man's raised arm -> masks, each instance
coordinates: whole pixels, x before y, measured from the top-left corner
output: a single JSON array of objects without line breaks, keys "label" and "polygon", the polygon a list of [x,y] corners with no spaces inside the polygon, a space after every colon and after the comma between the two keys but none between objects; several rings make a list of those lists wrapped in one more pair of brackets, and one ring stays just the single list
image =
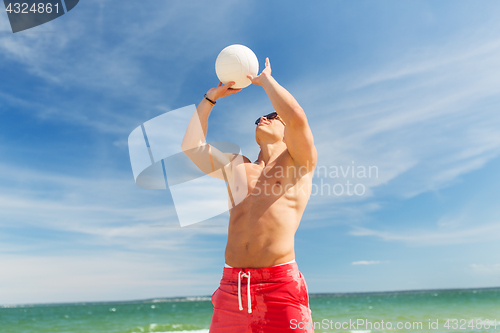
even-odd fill
[{"label": "man's raised arm", "polygon": [[249,75],[248,78],[255,84],[262,86],[266,92],[275,110],[286,124],[285,129],[285,141],[289,153],[294,161],[300,166],[305,166],[308,171],[312,171],[316,165],[317,157],[317,152],[314,143],[313,136],[308,123],[305,113],[293,96],[274,79],[271,75],[271,66],[268,58],[266,58],[265,68],[261,74],[256,77]]},{"label": "man's raised arm", "polygon": [[[212,172],[230,163],[230,157],[205,142],[207,130],[208,118],[213,107],[213,104],[205,98],[203,98],[190,120],[185,133],[181,147],[185,153],[198,167],[203,172],[224,180],[223,176]],[[206,93],[207,98],[214,102],[218,99],[236,93],[242,89],[230,89],[234,82],[230,82],[229,84],[224,86],[220,82],[217,87],[211,89]]]}]

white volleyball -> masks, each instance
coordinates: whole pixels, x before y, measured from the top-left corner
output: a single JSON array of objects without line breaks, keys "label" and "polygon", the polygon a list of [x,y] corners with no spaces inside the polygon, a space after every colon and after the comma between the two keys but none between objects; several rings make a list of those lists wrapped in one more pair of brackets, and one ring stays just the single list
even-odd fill
[{"label": "white volleyball", "polygon": [[257,77],[259,67],[258,60],[253,51],[249,48],[243,45],[235,44],[227,47],[222,50],[217,57],[215,65],[216,73],[220,81],[224,84],[233,81],[236,83],[231,88],[244,88],[251,84],[251,81],[246,76],[250,74]]}]

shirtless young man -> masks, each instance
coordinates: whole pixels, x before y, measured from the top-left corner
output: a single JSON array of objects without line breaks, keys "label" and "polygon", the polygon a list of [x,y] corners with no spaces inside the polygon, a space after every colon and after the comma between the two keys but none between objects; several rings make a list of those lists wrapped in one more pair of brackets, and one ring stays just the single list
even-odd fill
[{"label": "shirtless young man", "polygon": [[306,283],[295,262],[294,236],[311,193],[312,178],[317,158],[317,153],[305,113],[293,96],[272,77],[268,58],[264,70],[256,77],[248,76],[252,83],[263,87],[276,112],[260,117],[256,122],[256,140],[261,149],[256,162],[252,163],[248,158],[239,156],[240,163],[236,163],[236,155],[223,153],[205,143],[208,117],[216,100],[236,93],[242,89],[231,89],[233,82],[210,89],[200,103],[187,128],[181,148],[201,170],[210,175],[227,181],[230,200],[230,217],[223,275],[220,286],[212,296],[214,311],[210,328],[210,333],[229,332],[313,332],[313,329],[298,329],[312,322]]}]

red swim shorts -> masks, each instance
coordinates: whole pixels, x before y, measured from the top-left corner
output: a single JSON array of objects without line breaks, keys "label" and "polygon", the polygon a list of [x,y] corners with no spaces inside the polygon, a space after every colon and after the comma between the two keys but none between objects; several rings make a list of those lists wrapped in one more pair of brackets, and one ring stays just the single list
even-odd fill
[{"label": "red swim shorts", "polygon": [[[264,268],[224,268],[219,288],[215,291],[211,298],[214,309],[209,333],[243,333],[248,332],[257,333],[277,333],[284,332],[307,333],[314,332],[310,325],[312,321],[306,282],[298,269],[297,262]],[[299,327],[307,327],[307,329],[299,329]]]}]

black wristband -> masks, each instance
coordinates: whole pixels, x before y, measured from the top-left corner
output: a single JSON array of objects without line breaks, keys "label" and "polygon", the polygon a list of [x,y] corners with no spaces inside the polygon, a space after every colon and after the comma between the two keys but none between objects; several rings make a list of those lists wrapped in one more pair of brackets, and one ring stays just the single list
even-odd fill
[{"label": "black wristband", "polygon": [[206,93],[204,96],[204,98],[208,101],[213,105],[217,104],[216,103],[216,101],[214,101],[208,98]]}]

